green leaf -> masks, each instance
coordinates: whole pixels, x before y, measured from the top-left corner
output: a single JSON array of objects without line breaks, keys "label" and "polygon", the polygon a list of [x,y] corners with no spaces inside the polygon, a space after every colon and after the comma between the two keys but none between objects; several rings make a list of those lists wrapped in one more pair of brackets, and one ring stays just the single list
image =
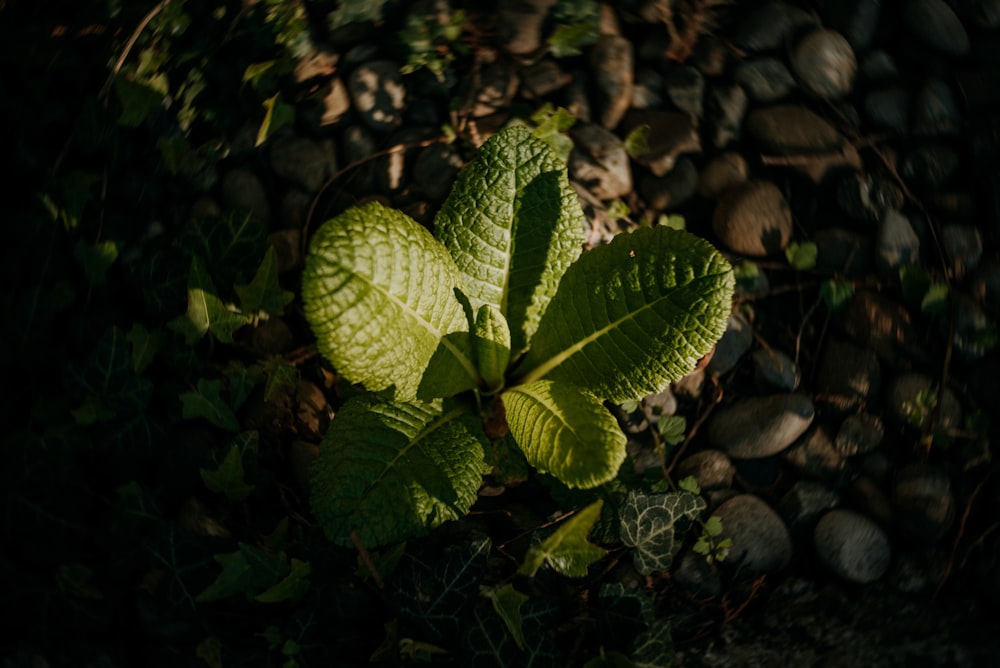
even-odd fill
[{"label": "green leaf", "polygon": [[192,259],[188,287],[188,305],[186,314],[167,323],[169,328],[182,334],[189,345],[195,343],[210,331],[220,342],[232,343],[235,331],[251,322],[251,318],[229,306],[217,296],[214,285],[207,273],[200,257],[196,256]]},{"label": "green leaf", "polygon": [[506,370],[510,360],[510,332],[506,321],[501,313],[492,305],[483,304],[477,313],[473,335],[475,357],[480,374],[488,389],[496,389],[502,386]]},{"label": "green leaf", "polygon": [[523,575],[534,576],[543,565],[547,564],[558,572],[569,577],[586,577],[589,566],[605,556],[605,550],[588,542],[586,538],[600,517],[603,501],[599,500],[578,511],[543,542],[530,548],[518,573]]},{"label": "green leaf", "polygon": [[829,279],[820,284],[819,295],[832,311],[836,311],[841,309],[849,303],[854,294],[854,284],[845,280]]},{"label": "green leaf", "polygon": [[510,583],[498,589],[490,590],[487,594],[492,604],[494,609],[504,622],[515,641],[519,649],[523,650],[525,645],[521,614],[521,607],[529,599],[527,595],[515,590]]},{"label": "green leaf", "polygon": [[117,242],[107,240],[93,245],[86,244],[81,241],[77,243],[74,249],[74,257],[81,266],[90,285],[104,285],[107,281],[106,272],[117,259],[119,251]]},{"label": "green leaf", "polygon": [[73,362],[67,368],[67,386],[74,401],[83,405],[84,409],[77,417],[82,418],[87,422],[108,420],[115,416],[133,415],[141,413],[151,400],[153,393],[152,383],[136,374],[127,335],[116,326],[106,330],[97,343],[92,353],[84,359]]},{"label": "green leaf", "polygon": [[355,532],[366,547],[372,548],[425,534],[428,529],[465,515],[475,500],[482,479],[485,438],[480,424],[459,406],[444,412],[440,401],[431,404],[394,402],[367,393],[348,400],[338,412],[321,444],[319,459],[313,467],[312,486],[312,508],[327,536],[339,545],[352,545],[351,533]]},{"label": "green leaf", "polygon": [[218,285],[227,288],[235,283],[244,281],[256,272],[267,246],[267,225],[259,216],[238,212],[231,212],[219,217],[197,218],[184,228],[178,240],[179,247],[189,254],[200,257]]},{"label": "green leaf", "polygon": [[314,235],[304,271],[302,289],[305,314],[315,334],[320,352],[347,378],[376,391],[395,385],[396,400],[450,396],[476,386],[479,380],[473,359],[468,320],[455,292],[462,282],[454,261],[424,228],[403,213],[374,202],[349,210],[320,227]]},{"label": "green leaf", "polygon": [[273,586],[289,569],[288,561],[284,554],[271,555],[244,543],[240,543],[237,551],[224,554],[216,554],[213,559],[222,566],[222,571],[213,582],[194,599],[200,603],[212,602],[240,594],[250,597]]},{"label": "green leaf", "polygon": [[274,603],[286,601],[295,601],[299,599],[308,591],[310,584],[308,577],[311,573],[311,566],[309,562],[305,562],[292,558],[290,566],[290,571],[283,579],[261,593],[255,596],[254,600],[264,603]]},{"label": "green leaf", "polygon": [[602,645],[622,648],[631,646],[636,637],[655,620],[654,606],[649,594],[644,588],[627,588],[620,582],[601,584],[598,595],[597,610],[597,628]]},{"label": "green leaf", "polygon": [[731,311],[734,282],[732,267],[709,243],[689,233],[660,227],[636,229],[584,254],[565,274],[531,342],[530,350],[521,365],[521,383],[545,378],[573,383],[603,399],[618,403],[650,394],[685,376],[722,336]]},{"label": "green leaf", "polygon": [[271,315],[279,316],[283,314],[285,307],[291,302],[294,297],[293,293],[280,288],[278,277],[278,264],[276,251],[273,246],[269,246],[262,262],[250,284],[233,286],[239,298],[242,312],[251,314],[263,311]]},{"label": "green leaf", "polygon": [[551,627],[558,623],[559,608],[554,601],[534,599],[526,601],[520,608],[520,612],[525,646],[519,647],[502,618],[493,608],[483,606],[477,607],[464,639],[464,654],[461,665],[473,668],[547,668],[560,665],[558,648],[552,636]]},{"label": "green leaf", "polygon": [[675,665],[676,653],[673,642],[671,625],[668,619],[655,619],[650,623],[649,628],[638,636],[633,645],[630,657],[634,668],[668,668]]},{"label": "green leaf", "polygon": [[511,349],[516,354],[525,348],[567,267],[580,255],[584,238],[584,216],[576,194],[569,184],[564,163],[545,142],[535,137],[524,126],[514,125],[501,130],[484,144],[474,159],[460,172],[454,188],[435,219],[435,235],[449,250],[462,274],[465,292],[475,311],[483,304],[490,304],[506,317],[511,332]]},{"label": "green leaf", "polygon": [[947,284],[938,282],[932,282],[920,303],[921,311],[928,316],[945,316],[948,311],[948,307],[949,293]]},{"label": "green leaf", "polygon": [[631,130],[626,137],[624,141],[624,146],[628,155],[633,158],[648,153],[650,150],[648,140],[650,130],[650,126],[646,124],[640,124]]},{"label": "green leaf", "polygon": [[798,243],[793,241],[786,247],[784,252],[787,260],[792,267],[800,271],[806,271],[812,269],[816,266],[817,252],[817,245],[813,242]]},{"label": "green leaf", "polygon": [[442,554],[418,555],[408,553],[404,556],[392,581],[390,592],[398,607],[401,619],[416,625],[426,633],[428,641],[454,640],[466,622],[466,615],[479,598],[479,589],[485,574],[491,543],[488,536],[471,540]]},{"label": "green leaf", "polygon": [[114,80],[114,89],[122,108],[122,112],[118,121],[122,126],[132,128],[139,127],[149,114],[163,103],[164,97],[162,93],[146,85],[132,81],[121,76],[117,76]]},{"label": "green leaf", "polygon": [[280,92],[265,100],[262,104],[266,110],[264,118],[258,130],[254,147],[259,147],[279,129],[294,122],[295,114],[295,107],[280,100]]},{"label": "green leaf", "polygon": [[592,488],[615,477],[626,455],[626,438],[614,416],[606,409],[598,398],[570,384],[543,380],[518,386],[505,391],[502,396],[511,433],[530,464],[542,473],[550,473],[569,487]]},{"label": "green leaf", "polygon": [[932,277],[922,266],[914,264],[900,266],[898,270],[903,297],[907,303],[916,305],[920,303],[930,288],[932,281]]},{"label": "green leaf", "polygon": [[695,476],[691,475],[681,479],[678,483],[678,489],[696,495],[700,494],[700,487]]},{"label": "green leaf", "polygon": [[596,23],[581,23],[573,25],[561,25],[557,26],[547,41],[553,56],[557,58],[580,55],[582,47],[595,43],[600,34],[599,27]]},{"label": "green leaf", "polygon": [[235,432],[240,430],[240,424],[235,414],[228,404],[221,396],[221,380],[199,379],[196,391],[181,393],[179,397],[182,403],[182,418],[187,419],[203,418],[217,426]]},{"label": "green leaf", "polygon": [[133,371],[137,374],[142,373],[152,362],[157,352],[165,344],[165,336],[161,329],[151,332],[140,323],[136,321],[126,337],[132,348]]},{"label": "green leaf", "polygon": [[719,536],[723,530],[721,518],[717,516],[713,515],[706,520],[704,526],[704,532],[710,537]]},{"label": "green leaf", "polygon": [[263,369],[266,375],[266,380],[264,392],[264,401],[270,402],[293,391],[299,379],[299,371],[296,365],[288,362],[279,356],[263,362]]},{"label": "green leaf", "polygon": [[215,470],[200,468],[201,478],[209,489],[214,492],[224,494],[228,499],[238,502],[243,500],[255,489],[254,485],[247,484],[244,479],[243,454],[238,444],[234,443],[230,447],[224,459]]},{"label": "green leaf", "polygon": [[555,107],[550,103],[546,103],[531,115],[530,119],[536,126],[532,131],[533,135],[545,142],[550,146],[559,159],[565,162],[573,149],[573,140],[564,132],[575,124],[576,119],[569,111],[562,107]]},{"label": "green leaf", "polygon": [[660,416],[657,425],[658,431],[663,441],[670,445],[677,445],[683,442],[686,436],[686,417],[675,415],[669,416]]},{"label": "green leaf", "polygon": [[687,492],[648,495],[633,491],[629,493],[621,510],[620,538],[626,546],[635,548],[633,558],[636,569],[641,575],[648,575],[654,572],[668,570],[682,544],[684,536],[693,522],[706,507],[705,500]]},{"label": "green leaf", "polygon": [[354,23],[363,22],[379,22],[382,18],[385,6],[388,0],[342,0],[332,11],[327,14],[327,23],[329,30],[334,31]]}]

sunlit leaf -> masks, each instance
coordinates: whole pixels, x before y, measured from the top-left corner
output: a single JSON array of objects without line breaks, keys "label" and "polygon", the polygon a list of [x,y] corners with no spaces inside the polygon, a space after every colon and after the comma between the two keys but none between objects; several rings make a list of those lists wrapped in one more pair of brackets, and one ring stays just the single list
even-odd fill
[{"label": "sunlit leaf", "polygon": [[533,576],[543,565],[547,564],[559,573],[571,577],[583,577],[587,575],[589,566],[605,556],[606,550],[588,542],[587,537],[600,516],[603,501],[599,500],[580,510],[567,520],[550,536],[541,543],[530,548],[518,573]]}]

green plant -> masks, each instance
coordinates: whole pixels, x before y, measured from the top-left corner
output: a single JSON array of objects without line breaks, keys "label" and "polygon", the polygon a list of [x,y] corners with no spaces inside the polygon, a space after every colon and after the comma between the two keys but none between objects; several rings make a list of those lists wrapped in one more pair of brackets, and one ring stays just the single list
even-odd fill
[{"label": "green plant", "polygon": [[584,217],[562,163],[545,143],[520,126],[509,126],[489,140],[462,173],[434,222],[435,236],[402,213],[374,203],[352,208],[320,227],[311,243],[301,286],[305,311],[321,352],[344,377],[369,391],[345,402],[326,435],[313,474],[312,508],[328,536],[338,544],[350,544],[353,535],[369,546],[399,541],[465,514],[475,501],[490,440],[512,440],[531,466],[573,488],[593,488],[614,478],[625,457],[625,437],[603,402],[640,398],[685,375],[722,335],[731,306],[734,273],[726,260],[703,239],[669,228],[641,228],[581,255]]}]

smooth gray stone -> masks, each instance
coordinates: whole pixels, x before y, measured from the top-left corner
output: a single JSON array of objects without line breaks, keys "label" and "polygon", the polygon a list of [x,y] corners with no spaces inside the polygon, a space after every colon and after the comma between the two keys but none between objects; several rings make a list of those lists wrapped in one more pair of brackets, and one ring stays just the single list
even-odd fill
[{"label": "smooth gray stone", "polygon": [[857,61],[853,50],[847,39],[835,30],[819,29],[808,34],[799,41],[791,52],[790,61],[792,69],[805,90],[824,100],[835,100],[845,96],[852,91],[857,70]]},{"label": "smooth gray stone", "polygon": [[920,262],[920,240],[909,220],[905,215],[897,210],[893,209],[886,212],[879,224],[878,247],[878,272],[884,276],[895,272],[899,267]]},{"label": "smooth gray stone", "polygon": [[829,123],[807,107],[795,104],[781,104],[754,109],[746,116],[745,131],[760,149],[778,155],[793,155],[839,151],[845,141],[838,131]]},{"label": "smooth gray stone", "polygon": [[605,201],[619,198],[631,192],[633,185],[630,161],[623,142],[618,136],[599,125],[587,123],[573,128],[571,135],[574,141],[574,147],[571,152],[568,161],[569,174],[572,179],[584,185],[598,198]]},{"label": "smooth gray stone", "polygon": [[708,365],[708,371],[717,374],[724,374],[733,369],[744,355],[750,348],[753,342],[753,335],[751,325],[743,315],[737,313],[729,316],[726,329],[721,338],[717,343],[712,357]]},{"label": "smooth gray stone", "polygon": [[785,450],[801,436],[811,424],[815,414],[813,403],[806,395],[795,393],[784,393],[746,398],[718,410],[710,420],[708,430],[708,440],[712,447],[721,450],[733,458],[752,459],[769,457]]},{"label": "smooth gray stone", "polygon": [[721,537],[732,539],[732,547],[722,565],[736,569],[743,575],[749,577],[780,571],[790,563],[793,553],[792,543],[787,526],[775,510],[757,496],[750,494],[739,494],[722,503],[711,515],[721,520],[723,528]]},{"label": "smooth gray stone", "polygon": [[903,536],[910,542],[921,545],[930,545],[941,539],[951,526],[955,516],[955,501],[951,488],[951,483],[947,474],[939,468],[923,464],[914,464],[906,467],[897,473],[894,491],[894,525]]},{"label": "smooth gray stone", "polygon": [[764,257],[780,253],[791,240],[793,226],[790,208],[781,191],[770,181],[752,180],[728,189],[716,204],[712,220],[712,229],[726,247],[740,254],[752,257]]},{"label": "smooth gray stone", "polygon": [[799,480],[782,496],[777,509],[792,532],[812,525],[815,520],[820,514],[837,506],[840,502],[840,496],[825,484],[819,482],[807,480]]},{"label": "smooth gray stone", "polygon": [[876,523],[861,514],[845,509],[834,509],[824,515],[817,524],[814,533],[814,544],[818,556],[837,575],[851,582],[866,584],[879,579],[888,569],[891,559],[891,548],[888,537]]},{"label": "smooth gray stone", "polygon": [[372,130],[380,134],[387,134],[401,125],[406,104],[406,90],[398,64],[388,60],[374,60],[361,65],[351,72],[348,82],[348,87],[354,108],[362,122]]},{"label": "smooth gray stone", "polygon": [[903,22],[911,34],[924,43],[945,54],[952,56],[961,56],[969,53],[970,45],[968,34],[957,15],[944,0],[906,0],[902,10]]},{"label": "smooth gray stone", "polygon": [[793,359],[783,352],[775,349],[768,349],[760,348],[752,353],[752,358],[756,380],[759,384],[772,387],[784,391],[791,392],[798,388],[799,380],[799,370]]},{"label": "smooth gray stone", "polygon": [[884,435],[884,430],[881,419],[877,416],[869,413],[858,413],[845,418],[841,424],[835,439],[835,446],[840,453],[845,456],[851,456],[868,453],[876,449],[881,442]]},{"label": "smooth gray stone", "polygon": [[708,449],[697,452],[685,458],[678,464],[677,473],[679,480],[693,475],[702,490],[711,490],[731,487],[735,472],[735,468],[727,455],[719,450]]},{"label": "smooth gray stone", "polygon": [[746,92],[749,98],[758,103],[769,103],[778,101],[788,95],[796,86],[795,80],[784,63],[776,58],[770,57],[765,57],[742,61],[734,69],[733,78]]}]

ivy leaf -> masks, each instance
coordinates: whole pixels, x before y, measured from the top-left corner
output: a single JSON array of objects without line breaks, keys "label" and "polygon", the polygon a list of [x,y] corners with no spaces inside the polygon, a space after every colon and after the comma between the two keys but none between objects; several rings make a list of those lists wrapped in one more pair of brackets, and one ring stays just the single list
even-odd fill
[{"label": "ivy leaf", "polygon": [[648,629],[639,635],[634,642],[630,657],[633,668],[661,668],[675,665],[676,653],[673,642],[671,626],[669,620],[660,618],[652,621]]},{"label": "ivy leaf", "polygon": [[523,126],[514,125],[501,130],[483,145],[474,159],[459,173],[455,186],[435,219],[435,235],[451,254],[461,272],[464,289],[475,312],[483,304],[490,304],[504,315],[511,331],[511,349],[516,353],[524,350],[566,268],[580,255],[584,238],[584,217],[577,195],[569,184],[564,163],[545,142],[539,139]]},{"label": "ivy leaf", "polygon": [[597,625],[603,645],[628,649],[634,640],[655,618],[652,599],[644,589],[626,589],[623,584],[616,582],[602,585],[598,593]]},{"label": "ivy leaf", "polygon": [[299,376],[299,370],[295,365],[286,361],[280,357],[275,357],[263,362],[262,367],[266,377],[264,392],[264,402],[271,402],[295,389]]},{"label": "ivy leaf", "polygon": [[265,100],[262,104],[265,109],[265,116],[258,130],[255,142],[255,147],[259,147],[279,129],[294,122],[295,116],[295,108],[280,99],[280,92]]},{"label": "ivy leaf", "polygon": [[116,76],[113,83],[116,95],[122,107],[122,113],[118,120],[119,124],[125,127],[132,128],[138,127],[149,115],[153,111],[163,103],[164,97],[162,93],[146,85],[132,81],[122,76]]},{"label": "ivy leaf", "polygon": [[351,545],[351,532],[355,532],[366,547],[372,548],[420,535],[444,522],[464,516],[475,500],[482,480],[485,438],[481,425],[460,406],[444,410],[440,401],[429,404],[392,402],[377,395],[367,394],[349,399],[336,415],[320,446],[320,456],[313,468],[311,505],[327,536],[338,545]]},{"label": "ivy leaf", "polygon": [[455,293],[462,280],[453,260],[424,228],[403,213],[374,202],[349,210],[320,227],[313,237],[303,276],[302,291],[305,313],[315,335],[320,352],[347,378],[375,392],[395,385],[395,399],[402,401],[450,396],[478,385],[479,375],[474,364],[467,316]]},{"label": "ivy leaf", "polygon": [[415,624],[427,634],[426,641],[435,642],[455,638],[465,621],[465,614],[478,598],[479,587],[486,572],[486,564],[491,545],[488,537],[479,538],[431,559],[423,559],[408,553],[403,557],[392,582],[392,592],[402,619]]},{"label": "ivy leaf", "polygon": [[215,561],[222,566],[222,571],[210,585],[196,596],[195,600],[200,603],[212,602],[240,594],[250,597],[273,586],[289,569],[287,557],[282,553],[272,555],[241,542],[236,552],[214,555]]},{"label": "ivy leaf", "polygon": [[213,284],[205,269],[201,258],[196,256],[192,259],[188,287],[188,303],[186,315],[175,319],[168,323],[169,328],[182,334],[189,345],[195,343],[210,331],[219,341],[232,344],[235,331],[251,322],[250,317],[231,308],[218,297]]},{"label": "ivy leaf", "polygon": [[310,584],[308,577],[311,573],[311,563],[292,558],[288,574],[280,581],[254,597],[256,601],[264,603],[276,603],[286,601],[295,601],[299,599],[308,591]]},{"label": "ivy leaf", "polygon": [[132,357],[133,371],[137,374],[141,373],[152,363],[157,351],[165,344],[165,336],[161,329],[150,332],[141,322],[135,322],[126,337],[132,349]]},{"label": "ivy leaf", "polygon": [[948,309],[948,303],[949,295],[948,286],[944,283],[936,282],[932,282],[920,303],[921,311],[928,316],[946,316]]},{"label": "ivy leaf", "polygon": [[692,523],[707,506],[701,497],[685,492],[649,495],[633,491],[629,493],[621,510],[620,538],[626,546],[635,548],[633,558],[636,569],[641,575],[648,575],[654,572],[668,570],[682,543],[683,538]]},{"label": "ivy leaf", "polygon": [[266,247],[267,229],[266,223],[260,217],[247,213],[231,212],[219,217],[197,218],[184,228],[178,240],[179,247],[190,255],[201,257],[204,268],[211,268],[211,274],[217,284],[226,288],[251,276],[258,268]]},{"label": "ivy leaf", "polygon": [[588,542],[587,536],[600,517],[603,501],[599,500],[575,513],[571,518],[567,520],[550,536],[541,543],[530,548],[518,573],[523,575],[532,576],[546,563],[558,572],[569,577],[585,577],[589,566],[606,555],[605,550]]},{"label": "ivy leaf", "polygon": [[527,595],[515,590],[510,583],[500,588],[489,591],[488,596],[496,612],[504,622],[508,630],[515,641],[519,649],[524,650],[525,644],[521,613],[521,606],[530,599]]},{"label": "ivy leaf", "polygon": [[182,418],[187,419],[203,418],[217,426],[235,432],[240,430],[240,424],[235,414],[228,404],[221,396],[221,380],[198,379],[196,391],[181,393],[179,397],[182,403]]},{"label": "ivy leaf", "polygon": [[478,607],[465,636],[463,664],[470,667],[509,668],[547,668],[559,664],[557,647],[548,629],[557,619],[558,608],[553,601],[535,599],[527,601],[519,607],[523,631],[524,647],[520,647],[499,614],[493,609],[486,607]]},{"label": "ivy leaf", "polygon": [[250,284],[233,286],[239,297],[242,311],[249,314],[262,311],[271,315],[279,316],[283,314],[285,307],[291,302],[294,297],[293,293],[280,288],[278,280],[278,264],[276,251],[273,246],[269,246],[262,262]]},{"label": "ivy leaf", "polygon": [[127,335],[120,328],[112,327],[104,332],[91,354],[84,360],[70,364],[67,368],[67,386],[79,407],[74,413],[78,421],[85,424],[109,420],[113,417],[139,414],[145,409],[153,394],[152,382],[136,375]]},{"label": "ivy leaf", "polygon": [[569,487],[592,488],[615,477],[626,455],[626,438],[614,416],[606,409],[598,398],[570,384],[544,380],[516,386],[504,392],[502,396],[511,433],[529,463],[542,473],[550,473]]},{"label": "ivy leaf", "polygon": [[118,258],[119,251],[118,244],[110,239],[96,244],[86,244],[81,241],[77,243],[74,249],[74,257],[83,269],[88,282],[91,286],[104,285],[107,281],[107,271]]},{"label": "ivy leaf", "polygon": [[531,341],[531,347],[521,365],[521,382],[530,382],[544,378],[573,383],[603,399],[617,403],[651,394],[687,374],[723,335],[731,311],[734,282],[733,268],[709,243],[689,233],[662,227],[640,228],[631,233],[618,235],[608,244],[588,251],[566,272]]},{"label": "ivy leaf", "polygon": [[243,453],[238,443],[232,443],[225,457],[215,470],[200,468],[200,474],[203,481],[211,491],[223,494],[232,501],[238,502],[243,500],[255,489],[254,485],[247,484],[244,479]]}]

